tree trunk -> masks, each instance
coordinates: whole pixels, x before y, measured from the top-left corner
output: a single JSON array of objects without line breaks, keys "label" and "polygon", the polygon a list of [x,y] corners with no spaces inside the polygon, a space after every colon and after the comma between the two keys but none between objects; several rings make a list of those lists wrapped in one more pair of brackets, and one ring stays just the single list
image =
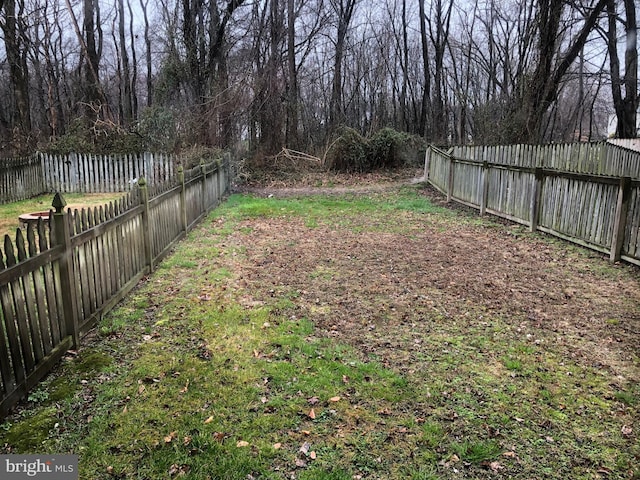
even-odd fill
[{"label": "tree trunk", "polygon": [[[638,64],[636,14],[634,0],[624,0],[626,18],[625,22],[626,43],[624,80],[620,74],[620,62],[617,51],[617,30],[616,26],[618,19],[615,0],[609,0],[607,4],[608,24],[608,47],[610,62],[612,96],[617,119],[616,137],[621,138],[637,138],[636,120],[638,104],[637,80],[638,72]],[[621,91],[623,83],[625,91],[624,98]]]},{"label": "tree trunk", "polygon": [[140,0],[140,6],[143,12],[144,28],[145,53],[146,67],[146,82],[147,96],[146,103],[147,107],[151,107],[153,104],[153,92],[152,69],[152,54],[150,32],[150,27],[148,15],[148,6],[149,0]]},{"label": "tree trunk", "polygon": [[422,55],[424,78],[424,86],[420,112],[419,127],[420,135],[425,136],[428,134],[428,118],[431,93],[431,79],[428,38],[427,33],[425,6],[425,0],[419,0],[420,32],[421,37]]},{"label": "tree trunk", "polygon": [[[100,56],[101,46],[96,41],[96,25],[99,25],[101,19],[95,17],[100,14],[94,3],[97,0],[84,0],[84,19],[83,24],[84,26],[86,54],[85,58],[84,77],[86,92],[86,101],[88,105],[87,112],[91,119],[98,111],[98,109],[104,99],[100,89],[99,72]],[[108,107],[105,103],[104,108]],[[98,38],[102,36],[99,33]]]},{"label": "tree trunk", "polygon": [[129,21],[129,34],[131,43],[132,63],[131,79],[130,80],[130,94],[132,109],[132,120],[137,119],[138,117],[138,97],[137,93],[138,65],[137,55],[135,46],[134,19],[134,12],[131,4],[131,0],[127,0],[130,23]]},{"label": "tree trunk", "polygon": [[343,59],[345,52],[345,43],[353,13],[358,0],[332,0],[332,5],[337,16],[338,23],[335,46],[334,69],[334,73],[332,83],[332,91],[330,103],[330,130],[335,130],[345,119],[343,100],[343,75],[342,73]]},{"label": "tree trunk", "polygon": [[287,28],[287,68],[288,72],[287,93],[287,112],[286,143],[289,148],[298,149],[299,135],[298,131],[299,117],[297,68],[296,64],[295,23],[296,18],[295,11],[295,0],[287,0],[287,17],[288,21]]},{"label": "tree trunk", "polygon": [[435,86],[433,104],[434,130],[433,135],[435,140],[442,143],[447,142],[447,128],[448,124],[447,113],[445,109],[444,99],[446,86],[444,76],[444,56],[448,43],[449,30],[453,0],[451,0],[446,9],[441,0],[436,0],[435,25],[428,19],[429,31],[435,52],[434,64],[434,76]]},{"label": "tree trunk", "polygon": [[[31,123],[29,89],[29,75],[26,57],[26,48],[22,41],[22,32],[20,32],[17,20],[21,17],[20,12],[16,12],[16,4],[15,0],[8,0],[5,4],[5,16],[4,21],[1,25],[4,34],[5,50],[9,67],[9,78],[15,99],[16,115],[15,124],[23,135],[28,135],[31,131]],[[19,3],[20,11],[23,7],[23,3]]]},{"label": "tree trunk", "polygon": [[128,126],[133,118],[133,109],[131,93],[131,80],[129,59],[126,44],[125,20],[124,15],[124,0],[118,0],[117,6],[118,10],[118,24],[119,46],[121,66],[120,88],[121,94],[120,100],[122,114],[121,125]]}]

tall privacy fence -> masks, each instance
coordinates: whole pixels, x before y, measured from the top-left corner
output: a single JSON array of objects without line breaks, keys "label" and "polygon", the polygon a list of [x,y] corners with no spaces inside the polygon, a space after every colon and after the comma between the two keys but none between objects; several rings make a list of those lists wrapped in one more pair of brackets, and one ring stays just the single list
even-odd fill
[{"label": "tall privacy fence", "polygon": [[65,203],[62,194],[55,194],[50,221],[41,220],[16,233],[15,243],[6,235],[0,253],[0,418],[5,417],[10,408],[44,377],[69,348],[77,348],[83,335],[96,324],[97,320],[129,292],[143,276],[153,271],[156,265],[185,234],[216,205],[227,192],[230,184],[229,163],[228,159],[221,163],[214,162],[186,171],[179,167],[176,179],[151,187],[143,177],[134,188],[119,201],[97,208],[78,211],[64,211]]},{"label": "tall privacy fence", "polygon": [[640,265],[640,153],[609,143],[567,144],[543,146],[528,145],[457,147],[445,152],[434,147],[428,149],[425,160],[425,180],[447,195],[448,201],[453,200],[480,210],[480,214],[490,213],[529,226],[532,231],[539,230],[609,255],[612,261],[623,260]]},{"label": "tall privacy fence", "polygon": [[21,200],[50,192],[75,193],[105,193],[129,191],[139,178],[145,177],[150,186],[163,183],[174,177],[176,172],[176,157],[168,154],[144,152],[146,153],[107,155],[79,154],[54,155],[43,153],[38,153],[30,157],[6,159],[0,159],[0,204]]}]

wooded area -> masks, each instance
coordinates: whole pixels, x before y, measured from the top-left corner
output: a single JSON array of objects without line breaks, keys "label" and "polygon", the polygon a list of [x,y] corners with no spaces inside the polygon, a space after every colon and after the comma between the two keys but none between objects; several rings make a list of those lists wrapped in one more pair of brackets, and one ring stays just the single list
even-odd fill
[{"label": "wooded area", "polygon": [[367,135],[385,126],[416,134],[435,144],[501,144],[604,139],[610,114],[616,114],[618,137],[635,137],[638,102],[636,16],[635,0],[468,0],[374,0],[264,0],[258,1],[150,0],[0,0],[0,151],[23,153],[38,147],[58,151],[170,151],[193,144],[218,145],[270,156],[285,146],[314,153],[325,148],[337,126],[346,125]]},{"label": "wooded area", "polygon": [[138,187],[118,201],[99,208],[66,212],[64,198],[57,193],[53,200],[54,213],[49,222],[39,221],[37,227],[31,224],[24,230],[18,229],[14,243],[7,234],[0,252],[0,419],[44,376],[70,348],[77,348],[82,336],[96,324],[97,320],[120,300],[169,253],[172,246],[215,206],[228,191],[230,183],[229,159],[221,164],[216,161],[185,171],[180,167],[177,178],[151,188],[143,179]]}]

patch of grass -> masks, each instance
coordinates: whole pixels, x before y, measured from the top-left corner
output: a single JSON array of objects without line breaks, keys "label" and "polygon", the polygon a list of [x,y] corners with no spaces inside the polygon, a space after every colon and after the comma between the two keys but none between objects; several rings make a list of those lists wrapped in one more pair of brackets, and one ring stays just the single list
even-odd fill
[{"label": "patch of grass", "polygon": [[[482,224],[433,207],[415,187],[380,194],[282,199],[235,195],[212,214],[131,296],[101,320],[95,342],[61,364],[60,372],[33,392],[32,402],[0,427],[0,445],[13,453],[72,452],[80,455],[80,478],[301,479],[306,480],[480,478],[591,478],[599,471],[619,480],[637,475],[640,453],[633,426],[637,423],[639,390],[633,385],[622,386],[608,371],[594,366],[553,336],[534,343],[544,332],[540,327],[529,340],[530,320],[518,313],[507,315],[465,297],[481,280],[459,276],[462,285],[424,284],[424,271],[436,266],[415,260],[415,276],[402,278],[397,264],[384,257],[426,229],[457,229],[466,222],[479,229]],[[275,224],[284,231],[278,243],[292,249],[318,232],[336,231],[350,242],[337,246],[335,255],[325,254],[335,240],[322,236],[317,256],[283,258],[284,273],[270,274],[270,265],[276,262],[269,243],[259,241]],[[389,239],[392,248],[384,252],[365,242],[377,233]],[[299,286],[292,281],[293,275],[305,280]],[[434,247],[424,240],[424,250]]]},{"label": "patch of grass", "polygon": [[615,399],[624,404],[628,406],[632,406],[636,405],[637,401],[637,397],[631,392],[625,391],[620,391],[615,393]]},{"label": "patch of grass", "polygon": [[492,460],[499,456],[502,450],[496,440],[465,440],[464,441],[452,444],[451,448],[458,456],[461,460],[477,464],[485,461]]},{"label": "patch of grass", "polygon": [[[15,240],[15,231],[20,225],[18,218],[21,214],[46,211],[52,209],[53,194],[48,195],[44,195],[21,201],[4,204],[0,204],[0,236],[4,237],[8,233]],[[102,205],[107,204],[112,201],[119,200],[125,193],[110,193],[108,194],[63,194],[67,203],[67,207],[72,209],[91,208]]]},{"label": "patch of grass", "polygon": [[503,360],[505,367],[509,370],[519,372],[523,370],[522,362],[518,359],[506,358]]}]

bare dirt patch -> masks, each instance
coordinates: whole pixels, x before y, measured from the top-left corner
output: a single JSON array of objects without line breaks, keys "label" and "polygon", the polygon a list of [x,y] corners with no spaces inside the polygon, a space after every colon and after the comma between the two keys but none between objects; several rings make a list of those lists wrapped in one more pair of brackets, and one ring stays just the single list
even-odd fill
[{"label": "bare dirt patch", "polygon": [[[469,329],[483,323],[483,317],[499,316],[509,320],[504,335],[568,352],[573,359],[585,365],[609,371],[622,383],[639,380],[637,340],[640,330],[640,292],[638,268],[624,265],[609,266],[601,256],[543,236],[528,234],[523,227],[494,222],[478,222],[464,213],[462,219],[453,220],[405,212],[399,221],[404,227],[397,233],[371,231],[367,218],[361,218],[359,228],[337,228],[333,224],[309,229],[303,222],[284,219],[256,219],[245,222],[248,229],[234,235],[234,240],[246,247],[248,258],[239,275],[244,283],[259,296],[269,297],[289,291],[298,292],[296,303],[301,315],[308,315],[329,335],[359,346],[401,367],[407,359],[407,350],[416,344],[399,345],[390,332],[399,326],[425,334],[430,324],[420,320],[437,318],[444,322],[469,322]],[[260,194],[273,196],[311,194],[317,190],[307,187],[293,190],[263,189]],[[372,193],[365,187],[347,189],[351,193]]]}]

